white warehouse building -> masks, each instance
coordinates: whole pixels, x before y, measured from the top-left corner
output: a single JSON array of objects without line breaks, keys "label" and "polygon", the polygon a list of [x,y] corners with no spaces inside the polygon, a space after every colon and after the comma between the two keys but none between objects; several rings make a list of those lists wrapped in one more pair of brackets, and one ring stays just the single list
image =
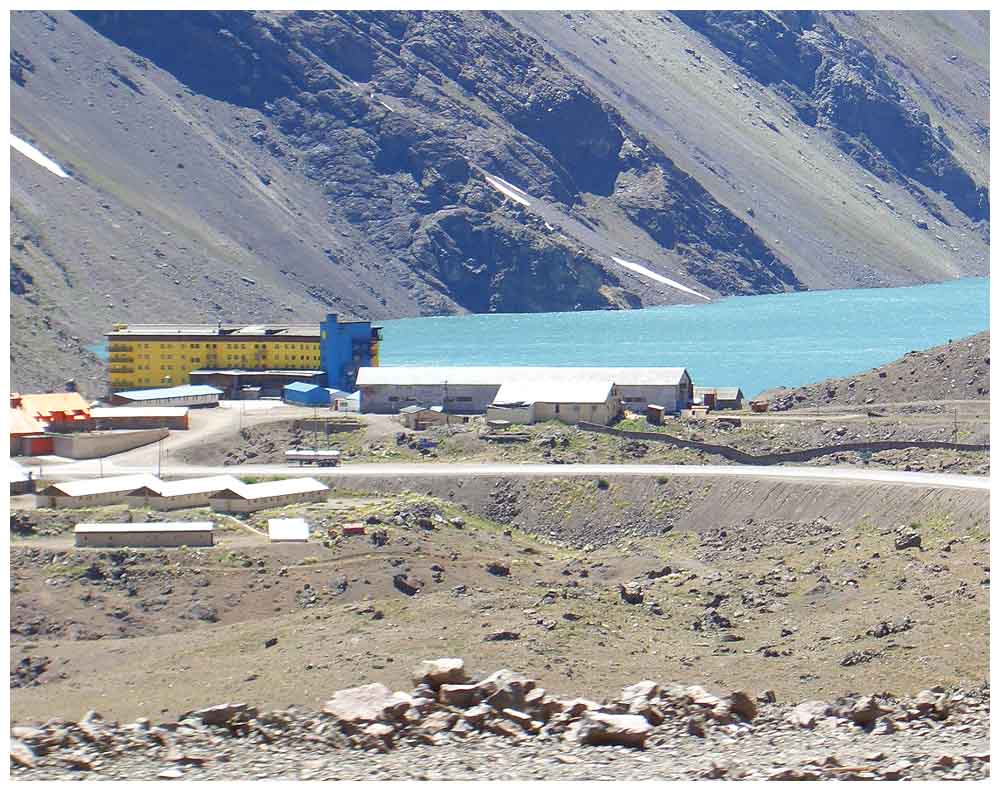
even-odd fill
[{"label": "white warehouse building", "polygon": [[167,482],[158,480],[137,488],[124,497],[125,503],[132,507],[146,507],[158,510],[170,510],[208,506],[210,498],[214,493],[242,484],[235,476],[222,475],[217,476],[187,479]]},{"label": "white warehouse building", "polygon": [[75,543],[76,547],[168,547],[193,546],[202,547],[213,546],[213,522],[157,523],[149,523],[81,523],[76,525],[74,531]]},{"label": "white warehouse building", "polygon": [[691,404],[693,393],[691,378],[685,368],[644,367],[434,367],[381,366],[360,368],[357,379],[361,412],[392,414],[414,404],[439,404],[449,413],[484,414],[490,405],[495,403],[503,386],[551,385],[572,397],[573,389],[587,382],[611,383],[624,408],[642,412],[649,403],[661,405],[669,412],[678,412]]}]

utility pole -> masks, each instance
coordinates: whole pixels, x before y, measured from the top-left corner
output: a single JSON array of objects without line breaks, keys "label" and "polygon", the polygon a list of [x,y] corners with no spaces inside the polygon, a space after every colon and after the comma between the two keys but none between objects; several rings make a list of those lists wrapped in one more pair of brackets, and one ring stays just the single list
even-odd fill
[{"label": "utility pole", "polygon": [[953,442],[957,442],[958,428],[958,413],[957,406],[953,411],[954,422],[953,425]]},{"label": "utility pole", "polygon": [[162,438],[157,442],[158,448],[157,473],[157,477],[161,477],[162,471],[162,444],[163,440]]}]

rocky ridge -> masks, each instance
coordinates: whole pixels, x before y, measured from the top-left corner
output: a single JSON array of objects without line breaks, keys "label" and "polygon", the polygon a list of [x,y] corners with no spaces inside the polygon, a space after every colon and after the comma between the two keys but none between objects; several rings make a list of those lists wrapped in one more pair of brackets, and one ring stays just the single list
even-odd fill
[{"label": "rocky ridge", "polygon": [[507,669],[472,678],[461,659],[445,658],[422,662],[413,674],[414,689],[399,693],[377,683],[337,691],[319,712],[296,707],[266,713],[247,703],[226,703],[191,711],[175,721],[154,725],[146,718],[127,724],[107,721],[92,710],[78,722],[51,720],[40,725],[14,724],[10,752],[14,779],[221,779],[238,777],[319,779],[402,778],[439,779],[482,778],[502,770],[524,779],[602,777],[613,759],[616,779],[975,779],[989,777],[988,718],[989,690],[925,690],[912,697],[855,695],[828,702],[778,703],[772,693],[724,692],[716,695],[701,687],[643,681],[627,687],[612,701],[552,697],[532,679]]}]

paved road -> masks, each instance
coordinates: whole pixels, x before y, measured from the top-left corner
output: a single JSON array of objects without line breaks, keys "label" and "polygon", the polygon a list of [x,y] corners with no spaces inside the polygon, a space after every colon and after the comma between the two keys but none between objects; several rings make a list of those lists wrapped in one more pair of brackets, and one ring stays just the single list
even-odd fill
[{"label": "paved road", "polygon": [[[720,465],[586,464],[540,464],[360,463],[334,468],[273,464],[261,465],[203,466],[162,466],[163,477],[177,476],[184,477],[228,474],[262,476],[308,476],[326,479],[425,477],[593,477],[630,476],[731,477],[778,480],[793,480],[838,483],[884,483],[932,488],[989,490],[989,477],[935,473],[924,473],[837,467]],[[99,468],[95,460],[67,464],[46,470],[46,478],[62,480],[98,476]],[[125,466],[104,461],[103,475],[156,472],[155,466]]]}]

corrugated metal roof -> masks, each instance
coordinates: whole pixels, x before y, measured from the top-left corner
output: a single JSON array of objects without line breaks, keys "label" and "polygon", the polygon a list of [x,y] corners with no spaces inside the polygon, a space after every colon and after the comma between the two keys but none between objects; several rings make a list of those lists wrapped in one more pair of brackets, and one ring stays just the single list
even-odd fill
[{"label": "corrugated metal roof", "polygon": [[305,519],[299,518],[291,518],[287,519],[268,519],[268,536],[271,541],[307,541],[310,532],[309,525]]},{"label": "corrugated metal roof", "polygon": [[243,499],[254,499],[312,492],[326,491],[330,488],[313,478],[291,478],[276,481],[248,484],[238,481],[236,485],[226,487],[226,490],[230,491]]},{"label": "corrugated metal roof", "polygon": [[159,388],[144,390],[122,391],[113,395],[137,401],[191,397],[217,394],[222,395],[223,391],[209,385],[192,385],[188,384],[167,388]]},{"label": "corrugated metal roof", "polygon": [[63,393],[29,394],[20,394],[21,408],[27,415],[45,420],[54,412],[65,412],[69,413],[78,412],[86,414],[89,412],[89,404],[79,392],[65,392]]},{"label": "corrugated metal roof", "polygon": [[74,533],[118,533],[187,532],[213,531],[215,525],[211,522],[140,522],[138,523],[78,523],[74,529]]},{"label": "corrugated metal roof", "polygon": [[90,495],[121,492],[126,493],[140,488],[144,486],[154,489],[160,486],[160,481],[156,476],[148,474],[129,475],[54,483],[46,487],[42,494],[50,493],[75,497]]},{"label": "corrugated metal roof", "polygon": [[543,379],[535,381],[520,381],[503,383],[492,402],[498,405],[524,403],[604,403],[608,400],[615,385],[609,380],[550,381]]},{"label": "corrugated metal roof", "polygon": [[187,479],[175,481],[157,481],[156,485],[148,487],[159,496],[165,497],[184,496],[184,495],[210,493],[243,484],[239,479],[229,475],[207,477]]},{"label": "corrugated metal roof", "polygon": [[9,434],[14,435],[22,435],[40,433],[44,432],[45,424],[35,419],[27,414],[20,408],[10,408]]},{"label": "corrugated metal roof", "polygon": [[91,416],[96,419],[122,417],[183,417],[189,413],[189,408],[184,406],[174,407],[149,407],[126,406],[122,407],[96,407],[91,409]]},{"label": "corrugated metal roof", "polygon": [[695,398],[702,397],[707,394],[715,394],[717,399],[726,400],[735,400],[743,393],[739,387],[694,387],[694,394]]},{"label": "corrugated metal roof", "polygon": [[320,389],[319,385],[300,382],[294,382],[284,386],[284,390],[290,390],[297,392],[308,393]]},{"label": "corrugated metal roof", "polygon": [[685,367],[669,367],[474,367],[377,366],[359,368],[357,386],[384,385],[483,385],[499,385],[521,381],[537,381],[543,378],[552,381],[583,381],[587,380],[610,381],[619,386],[650,385],[659,386],[679,385],[686,371]]}]

